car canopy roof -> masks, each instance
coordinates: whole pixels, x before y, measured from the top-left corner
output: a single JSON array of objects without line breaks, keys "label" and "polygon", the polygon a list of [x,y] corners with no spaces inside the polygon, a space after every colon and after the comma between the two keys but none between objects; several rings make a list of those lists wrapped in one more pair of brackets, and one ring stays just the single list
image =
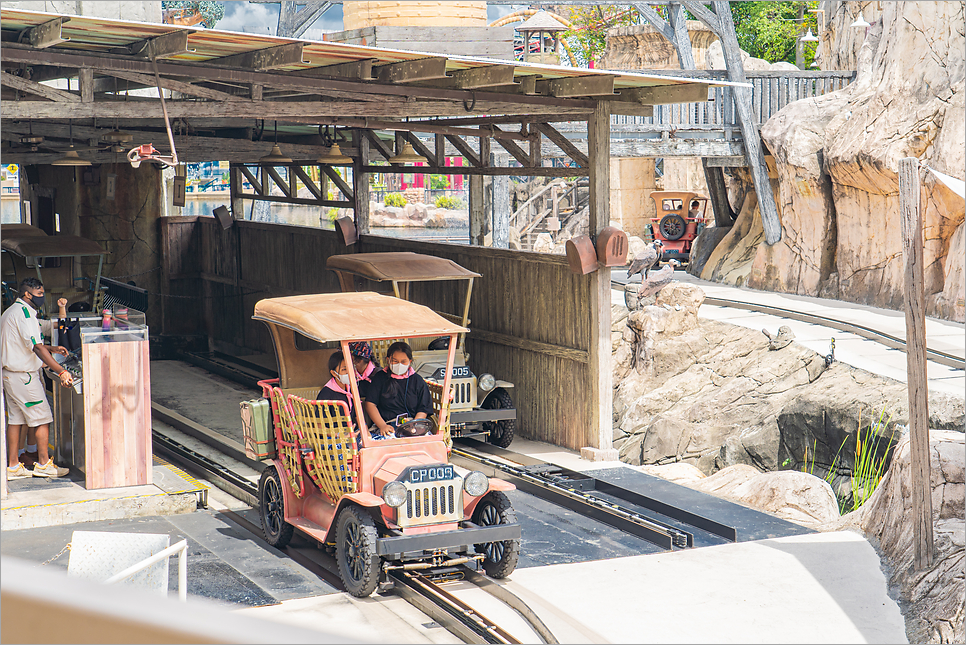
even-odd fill
[{"label": "car canopy roof", "polygon": [[18,223],[0,224],[0,233],[4,238],[9,237],[42,236],[47,236],[46,232],[39,228],[28,224]]},{"label": "car canopy roof", "polygon": [[344,271],[374,281],[418,282],[423,281],[471,279],[482,276],[461,266],[449,259],[409,252],[387,252],[383,253],[366,253],[330,256],[325,264],[329,270]]},{"label": "car canopy roof", "polygon": [[274,298],[261,300],[255,306],[253,319],[283,326],[319,342],[370,340],[450,335],[469,332],[466,328],[450,322],[427,307],[400,299],[371,292],[318,294]]},{"label": "car canopy roof", "polygon": [[8,236],[5,231],[2,241],[2,248],[24,257],[72,257],[105,255],[109,254],[99,244],[86,238],[72,235],[63,235],[49,236],[18,232]]}]

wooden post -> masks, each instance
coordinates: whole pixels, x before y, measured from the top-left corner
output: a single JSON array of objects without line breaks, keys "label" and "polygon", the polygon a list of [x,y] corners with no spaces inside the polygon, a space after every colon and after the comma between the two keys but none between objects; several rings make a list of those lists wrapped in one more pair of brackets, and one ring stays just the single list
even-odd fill
[{"label": "wooden post", "polygon": [[[492,220],[492,247],[497,248],[509,248],[509,218],[511,213],[510,184],[509,175],[498,175],[493,177]],[[492,166],[507,167],[509,163],[508,156],[493,154]]]},{"label": "wooden post", "polygon": [[920,207],[919,161],[915,158],[909,157],[899,160],[899,194],[905,277],[905,302],[907,373],[908,388],[912,502],[916,569],[923,570],[933,563],[933,534],[928,416],[928,392],[926,358],[924,275],[923,258],[923,224]]},{"label": "wooden post", "polygon": [[736,216],[730,205],[723,170],[719,167],[709,167],[707,158],[702,158],[702,163],[714,215],[716,227],[732,227]]},{"label": "wooden post", "polygon": [[[593,447],[603,450],[613,450],[613,428],[612,409],[613,405],[611,339],[611,269],[600,265],[598,270],[587,275],[591,282],[589,310],[590,314],[589,341],[589,386],[587,394],[591,408],[590,413],[591,424],[589,438]],[[588,121],[588,154],[590,162],[589,185],[589,234],[595,238],[610,222],[610,129],[611,107],[608,101],[598,101],[591,117]]]},{"label": "wooden post", "polygon": [[233,217],[236,221],[246,219],[244,201],[240,196],[243,192],[243,180],[240,169],[234,164],[230,164],[229,180],[230,190],[230,205]]},{"label": "wooden post", "polygon": [[483,246],[484,240],[484,221],[485,217],[484,204],[483,175],[471,175],[469,178],[469,241],[470,245],[479,246]]},{"label": "wooden post", "polygon": [[355,224],[358,235],[369,234],[369,223],[370,191],[368,174],[361,169],[368,164],[369,154],[369,141],[360,130],[356,130],[353,137],[359,152],[353,166],[353,178],[354,184],[353,188]]}]

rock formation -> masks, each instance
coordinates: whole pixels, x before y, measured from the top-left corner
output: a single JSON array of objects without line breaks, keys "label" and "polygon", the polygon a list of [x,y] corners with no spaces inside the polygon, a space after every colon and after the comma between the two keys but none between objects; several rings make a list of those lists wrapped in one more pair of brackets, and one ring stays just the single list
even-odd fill
[{"label": "rock formation", "polygon": [[[771,248],[763,244],[756,199],[745,200],[736,224],[711,255],[701,274],[703,278],[769,290],[834,297],[854,302],[896,309],[902,308],[903,271],[898,195],[898,160],[911,155],[927,166],[958,178],[966,176],[966,93],[966,24],[962,2],[884,3],[881,16],[870,28],[857,57],[858,80],[843,90],[789,104],[762,127],[762,136],[776,159],[777,181],[773,181],[782,221],[783,240]],[[966,322],[963,294],[965,204],[930,173],[924,172],[922,188],[926,270],[927,315]],[[841,33],[856,15],[856,2],[840,2],[823,42],[850,50],[853,36]],[[849,55],[826,54],[838,63],[849,62]]]}]

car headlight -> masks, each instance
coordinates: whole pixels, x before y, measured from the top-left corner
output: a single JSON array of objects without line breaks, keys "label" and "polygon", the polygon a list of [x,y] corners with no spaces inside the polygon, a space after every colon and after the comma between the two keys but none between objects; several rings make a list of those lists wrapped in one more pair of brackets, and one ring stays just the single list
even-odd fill
[{"label": "car headlight", "polygon": [[496,386],[496,381],[493,375],[485,373],[479,377],[478,381],[479,387],[483,390],[488,392],[492,390]]},{"label": "car headlight", "polygon": [[464,489],[468,495],[475,497],[481,496],[487,492],[489,488],[489,481],[486,475],[479,471],[472,471],[465,476],[464,481]]},{"label": "car headlight", "polygon": [[397,481],[393,481],[386,484],[382,491],[382,496],[388,506],[395,508],[399,507],[406,503],[407,497],[407,489],[403,484]]}]

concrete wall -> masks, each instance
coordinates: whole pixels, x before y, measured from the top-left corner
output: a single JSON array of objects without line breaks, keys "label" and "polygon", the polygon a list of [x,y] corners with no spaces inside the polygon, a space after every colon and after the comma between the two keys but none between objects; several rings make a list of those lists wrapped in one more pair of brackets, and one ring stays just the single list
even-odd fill
[{"label": "concrete wall", "polygon": [[485,27],[487,23],[486,1],[439,1],[435,2],[419,1],[343,2],[343,21],[345,31],[373,26],[472,26]]},{"label": "concrete wall", "polygon": [[[651,25],[636,25],[609,29],[607,33],[607,45],[601,66],[608,69],[680,69],[680,64],[674,46]],[[706,63],[705,55],[710,45],[718,40],[717,36],[700,21],[688,21],[687,26],[697,69],[705,69]]]},{"label": "concrete wall", "polygon": [[611,186],[610,203],[611,221],[617,221],[629,236],[645,237],[645,228],[654,214],[654,208],[649,194],[656,189],[654,158],[611,158],[610,163]]}]

